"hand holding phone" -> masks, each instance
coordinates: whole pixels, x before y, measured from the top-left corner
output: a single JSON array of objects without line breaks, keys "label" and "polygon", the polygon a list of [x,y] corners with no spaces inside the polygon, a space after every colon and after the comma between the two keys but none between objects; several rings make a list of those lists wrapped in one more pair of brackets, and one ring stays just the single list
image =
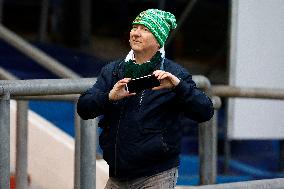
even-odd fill
[{"label": "hand holding phone", "polygon": [[154,75],[146,75],[148,76],[138,77],[140,78],[131,79],[126,85],[126,90],[130,93],[139,93],[144,90],[147,89],[151,89],[160,85],[160,83],[156,76]]}]

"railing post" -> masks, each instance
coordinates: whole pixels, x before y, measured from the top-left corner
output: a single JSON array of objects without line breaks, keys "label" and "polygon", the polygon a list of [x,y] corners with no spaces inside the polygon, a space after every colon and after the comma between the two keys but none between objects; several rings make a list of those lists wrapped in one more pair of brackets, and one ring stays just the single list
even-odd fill
[{"label": "railing post", "polygon": [[26,101],[17,101],[17,115],[16,136],[16,189],[27,189],[28,187],[28,180],[27,167],[28,163],[27,159],[28,155],[27,153],[28,149],[28,141],[27,143],[28,137],[28,102]]},{"label": "railing post", "polygon": [[211,183],[209,184],[214,184],[216,183],[217,175],[217,162],[218,152],[217,148],[218,144],[218,110],[215,109],[214,111],[214,115],[212,119],[212,129],[211,127],[212,133],[212,138],[211,142],[212,152],[212,162],[211,167],[212,165],[212,169],[211,178],[212,176]]},{"label": "railing post", "polygon": [[[217,112],[218,111],[214,110],[214,115],[212,119],[206,122],[199,124],[199,154],[200,162],[199,166],[200,184],[203,185],[214,184],[216,181],[216,177],[217,173],[216,169],[217,163]],[[208,79],[208,82],[204,89],[205,89],[206,94],[211,97],[212,96],[211,85]]]},{"label": "railing post", "polygon": [[213,123],[214,118],[213,117],[210,121],[199,124],[199,148],[200,164],[199,168],[200,182],[201,185],[214,184],[216,181],[216,147],[217,143],[216,136],[216,129]]},{"label": "railing post", "polygon": [[4,93],[4,95],[0,96],[0,188],[3,189],[10,189],[10,94],[8,93]]},{"label": "railing post", "polygon": [[[226,174],[229,173],[230,169],[231,152],[231,141],[229,137],[229,115],[225,116],[226,118],[226,124],[224,128],[224,171],[222,171]],[[228,115],[229,110],[228,106],[226,106],[226,111]],[[227,101],[227,105],[229,102],[230,101]]]},{"label": "railing post", "polygon": [[[213,184],[216,182],[216,178],[217,152],[217,120],[215,119],[217,115],[216,111],[214,111],[214,115],[212,119],[206,122],[200,123],[198,129],[198,138],[199,158],[200,162],[199,163],[199,184],[203,185],[208,184]],[[193,77],[193,79],[197,84],[198,82],[198,87],[204,89],[205,93],[210,97],[211,97],[213,104],[214,102],[214,97],[212,97],[212,91],[210,81],[205,77],[198,77],[197,76]],[[214,103],[212,107],[216,108],[218,107],[214,107]],[[221,102],[218,103],[220,105]],[[217,100],[216,97],[215,100]]]},{"label": "railing post", "polygon": [[97,121],[98,120],[95,119],[91,120],[81,120],[80,139],[81,137],[80,146],[80,188],[83,189],[95,189],[96,187],[96,141],[96,131]]},{"label": "railing post", "polygon": [[81,127],[79,114],[78,116],[77,111],[77,103],[75,103],[75,122],[75,155],[74,161],[75,159],[74,165],[75,169],[74,174],[74,189],[80,189],[80,139],[81,141],[80,134],[80,129]]}]

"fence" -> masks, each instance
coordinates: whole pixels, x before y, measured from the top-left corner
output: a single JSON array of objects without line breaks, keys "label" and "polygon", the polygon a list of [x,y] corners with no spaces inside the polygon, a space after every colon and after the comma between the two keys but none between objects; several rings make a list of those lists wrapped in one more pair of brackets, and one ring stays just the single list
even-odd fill
[{"label": "fence", "polygon": [[76,73],[65,66],[53,58],[47,55],[46,53],[35,47],[5,27],[0,23],[0,37],[6,42],[27,56],[36,62],[40,65],[56,75],[63,78],[80,78],[80,76]]},{"label": "fence", "polygon": [[[232,98],[236,97],[239,98],[246,98],[265,99],[280,100],[284,100],[284,89],[254,88],[250,88],[240,87],[230,86],[218,85],[212,87],[212,92],[213,94],[221,97]],[[225,165],[224,163],[225,170],[228,170],[229,159],[230,155],[230,144],[228,139],[227,138],[227,133],[225,133],[225,144],[224,148],[225,156]],[[284,140],[280,141],[280,152],[279,156],[280,164],[280,170],[284,172]]]},{"label": "fence", "polygon": [[[97,79],[91,78],[85,78],[83,79],[52,79],[30,80],[6,80],[0,81],[0,166],[0,188],[7,189],[9,188],[10,163],[10,138],[9,140],[10,132],[9,114],[10,106],[10,99],[26,100],[38,98],[39,99],[66,99],[76,101],[78,95],[94,84]],[[96,159],[95,155],[96,149],[95,143],[96,135],[94,127],[96,120],[91,120],[85,121],[81,120],[82,127],[76,128],[76,132],[79,132],[80,137],[75,137],[75,155],[79,154],[79,158],[75,158],[75,175],[80,178],[79,183],[75,184],[75,188],[90,189],[95,187],[95,176]],[[217,126],[216,125],[211,127],[209,121],[200,125],[201,135],[201,140],[200,148],[202,152],[200,155],[200,175],[204,182],[207,182],[202,184],[209,184],[215,182],[216,172],[216,147],[213,147],[216,143],[216,129],[211,129]],[[17,154],[16,164],[20,173],[16,173],[16,177],[22,177],[26,175],[27,158],[26,147],[27,140],[26,129],[21,131],[22,137],[19,141],[17,151],[20,151]],[[210,83],[205,77],[199,76],[194,76],[194,79],[199,86],[209,90]],[[27,106],[21,106],[25,109],[19,109],[19,120],[16,122],[24,128],[26,127],[26,114],[20,116],[21,112],[26,112]],[[220,99],[214,96],[213,100],[216,108],[220,107]],[[18,179],[19,182],[24,182],[23,179]],[[25,183],[20,184],[25,188]],[[47,97],[47,95],[52,95],[51,97]],[[61,96],[59,95],[69,95],[67,96]],[[78,148],[78,143],[80,147]]]},{"label": "fence", "polygon": [[280,178],[276,179],[272,179],[260,180],[252,181],[240,182],[223,184],[213,185],[202,186],[192,187],[177,187],[177,189],[283,189],[284,187],[284,178]]}]

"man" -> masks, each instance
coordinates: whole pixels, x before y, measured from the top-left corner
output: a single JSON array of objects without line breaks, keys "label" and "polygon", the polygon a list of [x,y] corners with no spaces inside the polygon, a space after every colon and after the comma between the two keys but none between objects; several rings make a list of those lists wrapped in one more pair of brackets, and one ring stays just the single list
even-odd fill
[{"label": "man", "polygon": [[[102,70],[95,85],[84,93],[78,100],[78,114],[84,119],[91,119],[103,114],[103,118],[100,122],[99,125],[103,130],[100,136],[100,145],[103,151],[103,157],[109,165],[109,179],[105,188],[108,189],[131,188],[146,188],[157,189],[174,188],[176,184],[180,150],[181,130],[180,120],[186,117],[199,122],[203,122],[209,120],[213,114],[213,106],[211,101],[203,92],[198,89],[193,81],[191,76],[184,68],[170,60],[165,58],[164,45],[170,31],[176,27],[176,20],[174,14],[156,9],[149,9],[139,14],[132,23],[133,27],[130,33],[130,41],[131,50],[123,61],[116,61],[105,66]],[[135,78],[145,76],[153,73],[159,81],[160,85],[151,89],[146,89],[138,93],[129,93],[125,87],[130,80]]]}]

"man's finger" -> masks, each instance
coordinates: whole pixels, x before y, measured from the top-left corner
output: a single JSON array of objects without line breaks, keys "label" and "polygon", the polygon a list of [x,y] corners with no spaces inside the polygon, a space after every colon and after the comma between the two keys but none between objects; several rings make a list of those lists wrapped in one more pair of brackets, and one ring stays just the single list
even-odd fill
[{"label": "man's finger", "polygon": [[159,86],[157,87],[153,87],[152,90],[159,90],[165,88],[163,86]]}]

